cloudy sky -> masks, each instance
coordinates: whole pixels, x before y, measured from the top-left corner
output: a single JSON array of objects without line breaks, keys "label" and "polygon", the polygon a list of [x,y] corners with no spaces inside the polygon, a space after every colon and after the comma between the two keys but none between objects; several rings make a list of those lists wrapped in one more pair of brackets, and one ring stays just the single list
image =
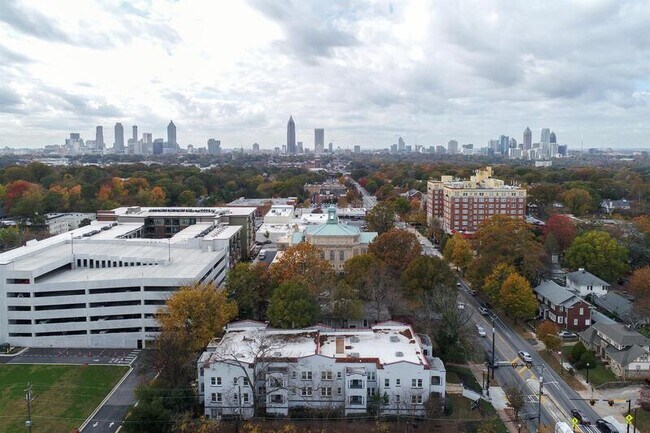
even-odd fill
[{"label": "cloudy sky", "polygon": [[128,138],[132,124],[161,138],[170,119],[176,123],[180,145],[204,146],[208,137],[221,138],[223,147],[250,147],[254,141],[266,149],[286,143],[286,123],[291,113],[296,121],[298,139],[313,149],[313,128],[325,127],[326,140],[341,146],[387,147],[402,135],[408,144],[436,145],[452,139],[481,146],[502,133],[521,140],[523,129],[529,125],[537,142],[542,126],[555,130],[559,141],[578,148],[582,139],[585,147],[650,147],[650,2],[631,0],[448,1],[276,0],[253,1],[145,0],[23,1],[3,0],[0,9],[0,146],[39,146],[63,142],[68,132],[80,132],[85,139],[94,139],[94,125],[104,125],[106,143],[113,143],[113,124],[123,122]]}]

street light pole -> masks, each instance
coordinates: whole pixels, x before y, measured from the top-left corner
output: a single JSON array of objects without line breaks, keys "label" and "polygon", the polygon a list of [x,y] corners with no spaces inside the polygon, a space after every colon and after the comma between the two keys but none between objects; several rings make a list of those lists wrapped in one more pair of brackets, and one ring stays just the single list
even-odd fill
[{"label": "street light pole", "polygon": [[563,375],[563,365],[562,350],[560,350],[559,349],[558,354],[560,358],[560,373],[562,377]]},{"label": "street light pole", "polygon": [[539,433],[539,429],[541,422],[541,409],[542,405],[543,387],[543,376],[539,376],[539,390],[538,405],[537,426],[537,430]]},{"label": "street light pole", "polygon": [[[629,399],[627,400],[628,406],[628,416],[632,415],[631,414],[631,399]],[[630,424],[628,421],[627,426],[627,433],[630,433]]]},{"label": "street light pole", "polygon": [[588,385],[589,383],[589,371],[590,365],[587,361],[586,366],[587,369],[586,374],[586,381]]},{"label": "street light pole", "polygon": [[492,376],[493,381],[494,379],[494,374],[495,354],[495,326],[494,317],[492,317],[492,358],[491,362]]}]

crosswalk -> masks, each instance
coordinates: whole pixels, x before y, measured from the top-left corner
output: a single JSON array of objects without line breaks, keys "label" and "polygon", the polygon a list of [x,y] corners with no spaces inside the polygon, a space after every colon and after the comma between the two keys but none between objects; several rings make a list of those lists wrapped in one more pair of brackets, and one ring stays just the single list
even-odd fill
[{"label": "crosswalk", "polygon": [[109,360],[109,363],[114,364],[127,364],[129,365],[133,363],[141,351],[140,349],[134,349],[125,356],[123,357],[114,357]]}]

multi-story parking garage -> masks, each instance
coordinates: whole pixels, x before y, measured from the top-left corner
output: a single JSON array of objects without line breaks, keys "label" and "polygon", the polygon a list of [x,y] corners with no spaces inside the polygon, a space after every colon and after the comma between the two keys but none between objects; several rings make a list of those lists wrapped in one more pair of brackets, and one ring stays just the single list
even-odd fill
[{"label": "multi-story parking garage", "polygon": [[108,222],[98,223],[0,254],[0,341],[17,346],[44,347],[84,347],[141,348],[156,336],[158,329],[154,315],[167,299],[179,286],[196,282],[214,282],[217,286],[224,280],[232,253],[228,245],[239,247],[239,242],[233,242],[239,231],[208,224],[199,233],[196,226],[191,228],[196,234],[178,233],[179,239],[141,239],[142,224],[123,224]]}]

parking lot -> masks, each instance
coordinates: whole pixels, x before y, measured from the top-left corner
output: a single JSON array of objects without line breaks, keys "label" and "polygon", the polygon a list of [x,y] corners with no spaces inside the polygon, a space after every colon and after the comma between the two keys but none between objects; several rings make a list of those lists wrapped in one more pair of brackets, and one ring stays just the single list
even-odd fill
[{"label": "parking lot", "polygon": [[141,350],[123,349],[77,349],[55,348],[29,348],[18,355],[11,357],[2,357],[3,361],[10,364],[15,363],[63,364],[105,364],[130,365],[138,356]]}]

